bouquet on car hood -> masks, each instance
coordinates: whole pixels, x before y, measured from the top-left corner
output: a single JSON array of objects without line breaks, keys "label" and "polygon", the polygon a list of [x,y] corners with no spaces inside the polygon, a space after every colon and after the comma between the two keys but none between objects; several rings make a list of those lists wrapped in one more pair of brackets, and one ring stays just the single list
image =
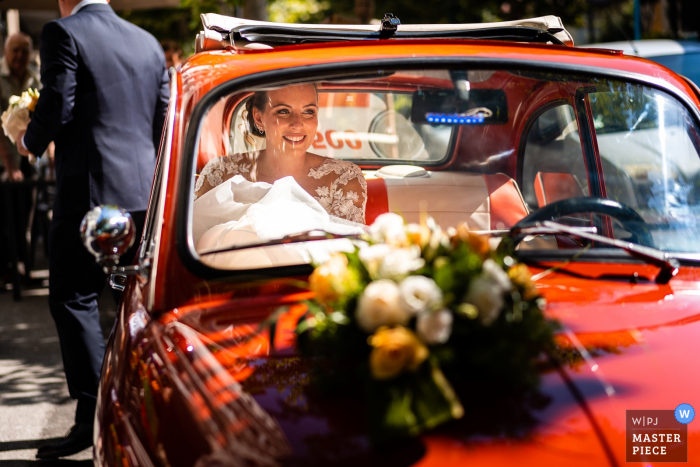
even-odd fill
[{"label": "bouquet on car hood", "polygon": [[328,361],[327,371],[316,379],[324,387],[341,388],[361,382],[368,409],[369,437],[376,443],[419,434],[425,430],[469,414],[473,400],[461,400],[459,390],[488,382],[520,392],[536,390],[539,385],[539,369],[544,355],[555,348],[553,330],[556,323],[543,316],[544,300],[535,287],[528,268],[509,255],[492,249],[487,238],[470,231],[465,224],[445,232],[426,215],[421,223],[406,225],[400,216],[388,213],[378,217],[362,242],[358,242],[352,252],[334,254],[324,263],[317,266],[309,279],[310,288],[316,296],[307,303],[308,312],[297,327],[299,352],[303,355],[321,357]]},{"label": "bouquet on car hood", "polygon": [[5,110],[0,118],[2,122],[2,126],[5,134],[12,142],[16,144],[17,137],[20,132],[26,129],[31,119],[31,114],[34,110],[39,98],[39,91],[31,88],[27,91],[23,92],[21,96],[14,95],[10,97],[8,108]]}]

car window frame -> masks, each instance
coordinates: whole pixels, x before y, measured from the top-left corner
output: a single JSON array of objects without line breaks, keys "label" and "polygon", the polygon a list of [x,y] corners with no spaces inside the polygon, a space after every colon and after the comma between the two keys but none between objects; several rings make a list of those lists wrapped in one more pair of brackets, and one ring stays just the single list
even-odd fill
[{"label": "car window frame", "polygon": [[147,311],[152,311],[155,303],[155,289],[156,285],[155,274],[158,268],[159,258],[159,247],[164,221],[163,215],[167,191],[167,182],[169,174],[176,113],[179,96],[178,90],[180,77],[174,68],[170,68],[170,95],[163,132],[161,140],[150,199],[144,226],[142,241],[138,254],[139,264],[149,263],[148,268],[146,301],[144,305]]},{"label": "car window frame", "polygon": [[[598,87],[594,85],[578,88],[576,97],[577,113],[585,114],[587,121],[587,131],[590,131],[592,137],[586,141],[592,146],[590,154],[585,154],[587,163],[590,164],[589,171],[589,196],[593,196],[593,188],[595,188],[596,196],[607,199],[612,199],[608,195],[603,166],[603,162],[598,142],[598,132],[595,127],[594,121],[595,117],[592,106],[590,102],[590,94],[598,92],[606,92]],[[606,236],[612,236],[614,231],[614,226],[613,221],[610,217],[597,214],[593,214],[593,223],[596,228]],[[699,156],[700,156],[700,142],[691,137],[690,140]],[[591,187],[592,179],[596,184]],[[664,92],[664,90],[657,89],[657,91]],[[670,93],[671,97],[676,97]],[[683,253],[678,253],[679,257]],[[590,175],[594,176],[591,180]],[[674,258],[677,255],[673,253]]]},{"label": "car window frame", "polygon": [[[391,59],[371,59],[348,62],[336,62],[316,64],[262,71],[235,78],[215,86],[194,104],[187,126],[179,184],[180,190],[177,201],[176,240],[178,254],[183,265],[193,274],[206,279],[226,278],[230,280],[241,281],[282,277],[307,276],[314,268],[309,264],[237,270],[227,270],[210,267],[200,260],[193,241],[190,226],[193,216],[194,182],[199,144],[203,121],[210,107],[223,97],[268,85],[285,85],[316,80],[321,76],[337,76],[341,68],[345,74],[412,68],[424,69],[457,68],[510,69],[565,73],[602,77],[640,83],[666,92],[674,97],[685,106],[700,127],[700,108],[676,86],[666,80],[631,71],[603,68],[598,66],[556,62],[546,62],[528,59],[477,57],[451,57],[399,57]],[[539,260],[547,259],[550,252],[537,250]],[[589,251],[584,255],[588,258],[596,258],[597,251]],[[627,254],[615,251],[620,259]],[[600,257],[609,258],[611,254],[607,253]],[[678,255],[678,259],[683,260],[682,255]]]},{"label": "car window frame", "polygon": [[[525,183],[524,178],[525,172],[524,168],[525,164],[525,153],[527,146],[527,141],[530,133],[534,125],[541,116],[548,111],[561,106],[568,105],[572,108],[577,122],[579,134],[580,128],[579,116],[576,110],[574,99],[559,98],[546,103],[531,114],[522,129],[518,145],[515,180],[522,192]],[[585,165],[585,153],[582,141],[582,156]],[[529,205],[528,210],[532,211],[531,207]],[[582,136],[580,139],[583,140]]]}]

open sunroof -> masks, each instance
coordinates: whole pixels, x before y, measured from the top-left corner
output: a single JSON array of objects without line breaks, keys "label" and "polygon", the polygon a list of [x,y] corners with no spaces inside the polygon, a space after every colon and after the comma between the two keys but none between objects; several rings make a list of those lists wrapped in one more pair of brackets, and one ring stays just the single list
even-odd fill
[{"label": "open sunroof", "polygon": [[202,19],[205,30],[198,35],[197,46],[198,51],[224,48],[230,45],[237,49],[267,49],[285,45],[328,42],[394,39],[411,39],[444,38],[511,41],[518,42],[544,43],[573,46],[573,39],[558,17],[551,16],[508,22],[469,24],[441,24],[403,25],[392,15],[388,13],[378,25],[369,25],[291,24],[256,21],[213,14],[203,14]]}]

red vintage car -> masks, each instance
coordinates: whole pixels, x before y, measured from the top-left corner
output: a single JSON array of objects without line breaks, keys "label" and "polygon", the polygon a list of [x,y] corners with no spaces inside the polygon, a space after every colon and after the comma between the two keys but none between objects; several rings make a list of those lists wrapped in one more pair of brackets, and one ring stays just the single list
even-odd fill
[{"label": "red vintage car", "polygon": [[[88,236],[114,274],[112,284],[125,290],[104,363],[97,407],[94,455],[97,465],[123,466],[302,465],[622,465],[628,461],[628,410],[672,411],[683,402],[697,408],[700,372],[692,360],[699,350],[700,316],[700,94],[686,79],[655,63],[609,50],[577,49],[556,17],[483,25],[402,25],[391,15],[378,26],[280,25],[204,14],[204,32],[197,37],[198,52],[171,74],[171,99],[137,264],[115,267],[112,254],[119,251],[121,213],[107,208]],[[492,240],[517,242],[516,258],[529,266],[549,317],[558,320],[558,356],[542,367],[538,397],[499,393],[499,381],[475,381],[494,389],[466,401],[463,419],[398,443],[377,447],[368,441],[364,402],[360,394],[317,394],[310,380],[316,361],[297,355],[295,326],[312,294],[304,285],[317,255],[323,256],[388,211],[416,223],[425,212],[445,231],[463,224]],[[315,132],[283,136],[282,145],[301,145],[355,179],[329,188],[347,191],[333,202],[331,191],[266,182],[261,171],[255,179],[255,155],[275,142],[252,126],[293,118],[313,120]],[[255,95],[281,94],[291,101],[312,93],[316,103],[301,110],[255,110]],[[700,463],[700,426],[697,421],[677,426],[689,464]],[[649,450],[637,463],[659,461],[659,451]],[[282,307],[286,312],[271,326],[268,318]],[[354,181],[366,191],[350,196]]]}]

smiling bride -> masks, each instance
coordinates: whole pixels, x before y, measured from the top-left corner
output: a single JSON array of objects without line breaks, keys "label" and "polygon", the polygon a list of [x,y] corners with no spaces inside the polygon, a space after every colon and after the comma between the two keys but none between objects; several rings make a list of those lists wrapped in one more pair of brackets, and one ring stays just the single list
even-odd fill
[{"label": "smiling bride", "polygon": [[330,231],[336,233],[359,233],[364,222],[367,197],[367,184],[359,167],[351,162],[327,158],[308,152],[315,137],[318,125],[318,103],[316,87],[312,84],[301,84],[274,90],[256,92],[247,100],[245,118],[248,133],[265,140],[265,150],[214,158],[206,164],[195,183],[195,198],[193,236],[198,251],[236,244],[251,243],[315,229]]}]

